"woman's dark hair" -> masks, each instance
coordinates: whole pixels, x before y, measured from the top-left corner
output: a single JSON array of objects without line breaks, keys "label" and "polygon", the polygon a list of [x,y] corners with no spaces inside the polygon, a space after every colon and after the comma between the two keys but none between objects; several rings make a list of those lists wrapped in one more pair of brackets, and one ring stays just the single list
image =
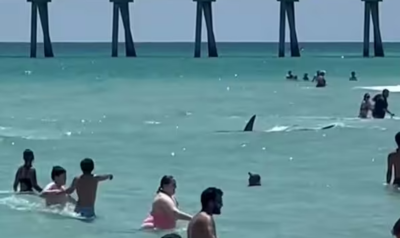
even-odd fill
[{"label": "woman's dark hair", "polygon": [[175,180],[173,176],[169,175],[164,175],[161,180],[160,183],[159,187],[157,191],[158,194],[160,192],[164,190],[162,189],[164,185],[168,185],[172,183]]},{"label": "woman's dark hair", "polygon": [[365,93],[364,96],[364,100],[365,100],[370,97],[370,94],[369,93]]}]

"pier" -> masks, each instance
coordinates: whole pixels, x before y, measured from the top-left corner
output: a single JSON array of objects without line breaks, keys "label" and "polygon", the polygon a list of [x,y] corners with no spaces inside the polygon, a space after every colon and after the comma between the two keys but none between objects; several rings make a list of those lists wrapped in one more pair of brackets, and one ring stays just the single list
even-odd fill
[{"label": "pier", "polygon": [[216,43],[213,27],[212,7],[212,3],[217,0],[193,0],[197,3],[196,19],[195,40],[194,57],[197,58],[201,57],[202,27],[202,17],[204,11],[204,15],[206,26],[207,32],[208,54],[209,57],[218,57],[218,53]]},{"label": "pier", "polygon": [[119,16],[120,12],[124,29],[125,39],[125,49],[126,57],[137,57],[136,52],[133,40],[130,23],[129,3],[133,3],[133,0],[109,0],[113,5],[113,11],[112,34],[112,51],[111,53],[112,57],[118,57],[118,48]]},{"label": "pier", "polygon": [[297,36],[295,21],[295,2],[297,2],[300,0],[278,0],[280,3],[280,10],[279,33],[279,42],[278,57],[285,57],[285,42],[286,20],[286,14],[287,16],[288,23],[289,27],[290,43],[291,57],[300,57],[300,51]]},{"label": "pier", "polygon": [[49,23],[48,4],[52,0],[27,0],[31,5],[31,26],[30,49],[30,58],[37,58],[37,19],[38,13],[40,18],[43,33],[44,55],[46,57],[54,57],[50,36]]},{"label": "pier", "polygon": [[363,57],[369,57],[370,33],[370,22],[372,18],[374,52],[375,57],[384,57],[384,52],[381,34],[380,28],[379,11],[379,5],[382,0],[362,0],[364,3],[364,29],[363,52]]}]

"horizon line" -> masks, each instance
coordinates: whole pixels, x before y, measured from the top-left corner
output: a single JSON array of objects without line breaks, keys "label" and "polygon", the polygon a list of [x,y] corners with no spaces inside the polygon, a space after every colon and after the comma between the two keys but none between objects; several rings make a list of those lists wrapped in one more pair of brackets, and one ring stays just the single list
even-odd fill
[{"label": "horizon line", "polygon": [[[217,44],[235,44],[239,43],[246,44],[269,44],[273,43],[278,44],[280,43],[277,41],[219,41],[221,42],[217,42]],[[179,44],[183,43],[187,44],[194,44],[194,42],[192,41],[138,41],[133,43],[138,44]],[[73,44],[111,44],[111,42],[109,41],[54,41],[51,43],[58,44],[62,43]],[[346,43],[359,43],[363,44],[363,41],[304,41],[300,42],[299,40],[299,44],[316,43],[318,44],[337,43],[341,44]],[[0,41],[0,44],[13,44],[17,43],[30,44],[30,42],[28,41]],[[387,43],[391,44],[396,43],[400,43],[400,41],[388,41],[382,43],[386,44]],[[203,41],[200,43],[207,43],[207,41]],[[43,42],[36,42],[39,44],[43,44]],[[119,42],[117,43],[126,43],[123,41]],[[290,44],[289,40],[288,42],[284,43]],[[371,45],[374,42],[370,42]]]}]

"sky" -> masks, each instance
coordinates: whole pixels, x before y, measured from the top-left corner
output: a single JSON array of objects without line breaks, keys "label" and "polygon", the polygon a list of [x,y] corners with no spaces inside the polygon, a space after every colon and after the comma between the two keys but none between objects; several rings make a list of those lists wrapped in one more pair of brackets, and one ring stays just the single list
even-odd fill
[{"label": "sky", "polygon": [[[359,0],[301,0],[296,5],[296,14],[298,39],[302,42],[360,42],[363,38],[363,2]],[[278,38],[279,16],[279,3],[274,0],[218,0],[213,5],[215,35],[218,42],[276,42]],[[192,42],[194,38],[195,17],[196,7],[192,0],[137,0],[130,6],[133,35],[136,42]],[[53,42],[110,42],[111,36],[112,4],[107,0],[53,0],[49,6],[51,38]],[[24,0],[0,0],[0,42],[28,42],[30,37],[30,5]],[[384,41],[393,42],[400,42],[400,15],[395,13],[400,12],[400,0],[384,0],[380,5],[382,37]],[[38,41],[42,41],[41,28],[39,27]],[[121,27],[120,32],[120,40],[123,40],[123,32]],[[207,39],[203,28],[203,40]]]}]

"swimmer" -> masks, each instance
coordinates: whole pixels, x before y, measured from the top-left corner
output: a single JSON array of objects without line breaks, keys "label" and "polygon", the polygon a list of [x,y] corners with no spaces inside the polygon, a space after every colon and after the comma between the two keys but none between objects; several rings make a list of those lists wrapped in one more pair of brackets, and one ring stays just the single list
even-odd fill
[{"label": "swimmer", "polygon": [[392,235],[397,238],[400,238],[400,219],[398,219],[396,223],[394,225],[391,232],[392,232]]},{"label": "swimmer", "polygon": [[303,76],[303,80],[305,81],[309,81],[309,78],[308,73],[305,73]]},{"label": "swimmer", "polygon": [[34,154],[32,150],[26,149],[23,153],[24,165],[20,166],[16,172],[13,187],[14,192],[18,192],[18,185],[19,187],[19,192],[33,192],[33,190],[35,190],[40,193],[43,189],[38,185],[37,180],[36,172],[35,167],[34,169],[32,165],[34,160]]},{"label": "swimmer", "polygon": [[318,77],[317,75],[316,82],[317,82],[316,87],[326,87],[326,81],[325,76],[326,72],[324,71],[320,71]]},{"label": "swimmer", "polygon": [[46,206],[59,205],[63,207],[69,202],[75,205],[76,204],[76,200],[71,197],[70,195],[66,194],[66,190],[65,186],[66,180],[66,170],[60,166],[54,166],[52,169],[51,174],[51,178],[54,182],[49,183],[43,190],[40,196],[46,200]]},{"label": "swimmer", "polygon": [[292,71],[288,71],[286,78],[286,79],[291,80],[297,80],[297,76],[292,74]]},{"label": "swimmer", "polygon": [[377,94],[373,99],[374,103],[375,101],[374,107],[372,112],[372,116],[376,119],[384,119],[386,114],[387,113],[391,115],[391,117],[396,116],[388,110],[388,102],[387,100],[389,96],[389,90],[385,89],[384,89],[382,93],[383,94]]},{"label": "swimmer", "polygon": [[86,158],[81,161],[80,166],[82,171],[82,175],[75,177],[70,187],[66,191],[67,194],[71,194],[76,190],[78,200],[76,203],[75,212],[85,218],[95,218],[95,205],[97,193],[98,183],[104,181],[113,179],[113,175],[109,174],[103,175],[95,175],[92,173],[94,169],[94,162],[91,158]]},{"label": "swimmer", "polygon": [[187,238],[217,238],[215,221],[214,220],[213,215],[220,215],[223,204],[222,198],[223,194],[222,190],[214,187],[210,187],[203,191],[201,195],[201,202],[202,208],[200,212],[192,219],[188,226],[187,233]]},{"label": "swimmer", "polygon": [[313,77],[312,82],[315,82],[320,74],[320,70],[317,70],[315,75]]},{"label": "swimmer", "polygon": [[261,186],[261,176],[258,174],[253,174],[249,172],[248,175],[249,175],[248,184],[249,188],[251,186]]},{"label": "swimmer", "polygon": [[370,100],[370,96],[367,92],[366,94],[364,94],[363,100],[361,104],[359,114],[359,118],[364,118],[362,119],[368,118],[368,116],[369,112],[373,110],[373,108],[372,104]]},{"label": "swimmer", "polygon": [[161,178],[160,184],[155,197],[152,204],[152,208],[150,214],[144,221],[141,227],[143,229],[150,229],[167,230],[174,229],[176,226],[177,220],[183,220],[190,221],[192,218],[192,216],[183,212],[178,209],[178,204],[174,196],[177,188],[176,180],[171,176],[166,175]]},{"label": "swimmer", "polygon": [[353,70],[351,73],[350,79],[349,77],[349,81],[357,81],[358,80],[356,76],[356,74]]},{"label": "swimmer", "polygon": [[[395,142],[396,140],[397,147],[396,151],[391,153],[388,155],[387,164],[386,182],[389,186],[390,185],[392,180],[392,177],[394,177],[392,184],[396,186],[400,187],[400,132],[398,132],[395,137]],[[394,176],[392,174],[393,170],[394,172]]]}]

